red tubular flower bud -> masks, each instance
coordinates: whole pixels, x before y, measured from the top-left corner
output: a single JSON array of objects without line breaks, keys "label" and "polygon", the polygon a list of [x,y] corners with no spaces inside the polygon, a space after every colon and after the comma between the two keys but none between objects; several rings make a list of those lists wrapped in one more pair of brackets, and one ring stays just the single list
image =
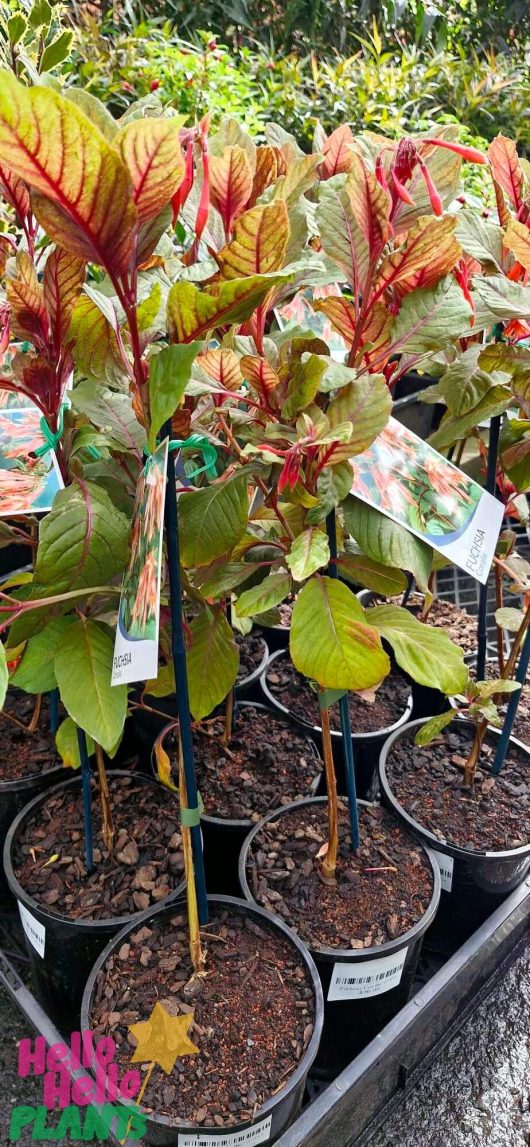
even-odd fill
[{"label": "red tubular flower bud", "polygon": [[435,139],[422,139],[421,143],[433,145],[449,150],[460,156],[467,161],[479,164],[486,164],[488,161],[487,156],[482,152],[475,148],[448,141]]},{"label": "red tubular flower bud", "polygon": [[435,215],[439,216],[443,216],[443,205],[440,197],[435,187],[429,172],[422,158],[419,156],[419,164],[427,189],[432,209]]},{"label": "red tubular flower bud", "polygon": [[186,201],[193,185],[194,179],[194,168],[193,141],[190,139],[187,144],[185,152],[185,170],[184,177],[180,186],[172,199],[173,217],[173,227],[175,224],[180,210]]},{"label": "red tubular flower bud", "polygon": [[195,226],[195,234],[197,242],[199,241],[206,225],[209,213],[210,205],[209,165],[208,149],[206,138],[203,136],[203,152],[202,156],[203,174],[203,181]]},{"label": "red tubular flower bud", "polygon": [[401,182],[392,169],[391,168],[391,173],[394,186],[398,198],[410,206],[415,206],[414,201],[408,191]]}]

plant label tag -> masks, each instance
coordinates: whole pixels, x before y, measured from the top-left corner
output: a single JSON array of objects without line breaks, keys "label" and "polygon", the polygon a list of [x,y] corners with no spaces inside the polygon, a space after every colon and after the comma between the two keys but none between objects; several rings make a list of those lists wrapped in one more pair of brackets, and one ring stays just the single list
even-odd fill
[{"label": "plant label tag", "polygon": [[26,908],[22,903],[17,902],[22,925],[25,934],[29,942],[41,957],[44,958],[45,952],[45,941],[46,931],[45,926],[38,921]]},{"label": "plant label tag", "polygon": [[64,486],[55,451],[48,446],[42,431],[40,411],[33,405],[9,407],[0,409],[0,517],[11,517],[21,514],[43,513],[51,510],[56,495]]},{"label": "plant label tag", "polygon": [[432,850],[438,864],[440,872],[442,891],[451,892],[452,888],[454,861],[453,857],[437,851]]},{"label": "plant label tag", "polygon": [[163,528],[169,438],[166,438],[148,459],[138,482],[132,522],[131,556],[122,584],[115,642],[111,685],[116,685],[153,679],[158,676],[158,647]]},{"label": "plant label tag", "polygon": [[263,1120],[239,1132],[228,1132],[224,1135],[219,1133],[197,1132],[178,1136],[178,1147],[250,1147],[267,1142],[270,1138],[271,1131],[272,1115]]},{"label": "plant label tag", "polygon": [[387,956],[364,961],[359,963],[335,963],[332,974],[327,997],[328,1001],[355,999],[361,999],[385,993],[400,983],[408,949],[407,947]]},{"label": "plant label tag", "polygon": [[448,562],[453,563],[482,584],[486,584],[504,514],[504,505],[444,457],[392,417],[385,428],[368,449],[355,458],[354,481],[350,491],[356,498],[377,510],[439,552]]}]

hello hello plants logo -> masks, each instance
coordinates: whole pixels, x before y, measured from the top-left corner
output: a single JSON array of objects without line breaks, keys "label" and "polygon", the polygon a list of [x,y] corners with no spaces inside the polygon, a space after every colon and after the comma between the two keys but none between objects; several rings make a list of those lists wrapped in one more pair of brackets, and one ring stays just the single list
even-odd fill
[{"label": "hello hello plants logo", "polygon": [[[112,1136],[120,1140],[141,1140],[146,1130],[146,1115],[138,1109],[153,1071],[158,1065],[169,1076],[179,1056],[197,1054],[199,1050],[190,1039],[188,1033],[194,1014],[173,1016],[158,1002],[147,1021],[131,1025],[128,1029],[138,1043],[128,1062],[145,1065],[144,1075],[135,1067],[125,1068],[116,1061],[116,1042],[109,1036],[94,1037],[90,1031],[72,1033],[69,1045],[61,1043],[47,1047],[44,1037],[21,1040],[19,1047],[18,1073],[20,1078],[31,1076],[42,1077],[42,1103],[37,1106],[18,1105],[11,1113],[9,1142],[17,1142],[24,1130],[31,1129],[31,1138],[35,1143],[70,1138],[72,1142],[106,1142]],[[90,1068],[93,1074],[84,1073]]]}]

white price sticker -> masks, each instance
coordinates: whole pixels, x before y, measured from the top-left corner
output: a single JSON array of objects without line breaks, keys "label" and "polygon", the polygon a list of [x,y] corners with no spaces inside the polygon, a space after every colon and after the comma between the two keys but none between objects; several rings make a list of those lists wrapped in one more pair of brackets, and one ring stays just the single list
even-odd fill
[{"label": "white price sticker", "polygon": [[18,905],[22,926],[25,934],[29,942],[41,957],[44,958],[46,929],[25,907],[25,906],[18,901]]},{"label": "white price sticker", "polygon": [[178,1136],[178,1147],[250,1147],[267,1142],[270,1138],[271,1131],[272,1115],[244,1130],[224,1134],[203,1132],[199,1131]]},{"label": "white price sticker", "polygon": [[408,949],[404,948],[399,951],[383,957],[356,963],[335,963],[327,996],[328,1001],[365,998],[385,993],[400,983]]},{"label": "white price sticker", "polygon": [[454,861],[453,857],[435,850],[433,850],[440,872],[442,891],[451,892],[452,888]]}]

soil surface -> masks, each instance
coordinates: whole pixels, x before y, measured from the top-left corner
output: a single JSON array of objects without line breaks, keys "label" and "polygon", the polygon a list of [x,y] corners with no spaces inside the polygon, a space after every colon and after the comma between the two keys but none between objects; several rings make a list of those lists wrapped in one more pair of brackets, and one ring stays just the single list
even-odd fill
[{"label": "soil surface", "polygon": [[312,948],[362,949],[383,944],[406,932],[421,918],[428,906],[433,890],[432,872],[426,853],[398,821],[378,805],[360,806],[360,833],[362,844],[356,853],[351,851],[347,809],[340,804],[339,831],[339,852],[335,887],[323,883],[318,853],[328,839],[326,803],[306,806],[282,815],[263,826],[253,840],[247,866],[247,877],[252,894],[259,904],[280,915]]},{"label": "soil surface", "polygon": [[312,1035],[314,1022],[314,995],[309,977],[292,942],[260,926],[253,920],[212,905],[209,926],[200,931],[205,944],[207,975],[202,981],[188,984],[192,975],[186,915],[182,914],[142,927],[123,943],[99,974],[89,1027],[96,1034],[110,1035],[116,1042],[121,1076],[128,1067],[136,1041],[127,1026],[147,1020],[158,1000],[170,1015],[194,1015],[188,1034],[200,1053],[178,1057],[170,1077],[158,1068],[153,1072],[141,1105],[171,1118],[172,1123],[191,1122],[201,1129],[222,1127],[253,1118],[266,1100],[286,1083],[295,1070]]},{"label": "soil surface", "polygon": [[237,707],[233,733],[228,746],[223,745],[224,718],[216,718],[194,728],[194,750],[198,784],[207,814],[224,818],[258,820],[272,809],[311,795],[316,778],[320,776],[322,765],[316,747],[310,739],[274,715],[271,710],[261,710],[249,704]]},{"label": "soil surface", "polygon": [[501,774],[494,779],[489,772],[495,750],[494,744],[486,741],[482,749],[472,789],[464,785],[463,769],[471,744],[471,737],[456,726],[452,726],[427,746],[420,748],[414,744],[413,735],[405,733],[396,740],[387,759],[386,772],[393,793],[404,809],[420,824],[440,839],[474,851],[508,850],[525,845],[530,841],[530,781],[529,758],[521,752],[514,750],[507,756]]},{"label": "soil surface", "polygon": [[13,864],[16,876],[23,887],[40,905],[75,920],[98,920],[126,916],[148,908],[161,900],[181,882],[183,871],[178,802],[173,794],[159,785],[109,774],[108,781],[115,833],[113,853],[109,853],[103,843],[99,788],[93,780],[92,809],[95,847],[94,852],[95,872],[88,877],[85,864],[82,799],[80,787],[48,798],[32,819],[26,823],[14,847]]},{"label": "soil surface", "polygon": [[267,650],[266,642],[259,634],[251,633],[245,636],[238,634],[235,635],[236,642],[239,648],[240,654],[240,664],[236,683],[241,684],[252,674],[259,668],[262,663]]},{"label": "soil surface", "polygon": [[[397,671],[392,671],[377,690],[374,701],[355,693],[349,693],[349,707],[352,733],[366,733],[390,727],[403,716],[410,697],[410,686],[405,677]],[[317,693],[306,678],[296,670],[286,653],[272,662],[265,678],[271,694],[295,716],[309,724],[320,728],[320,712]],[[340,732],[340,709],[337,703],[329,708],[331,729]]]},{"label": "soil surface", "polygon": [[[0,770],[0,781],[11,781],[28,778],[62,765],[62,761],[56,749],[54,736],[50,733],[48,696],[43,697],[38,727],[35,733],[28,733],[27,728],[33,716],[36,698],[18,689],[9,688],[4,708],[0,715],[0,736],[2,748]],[[10,716],[26,727],[22,729]]]},{"label": "soil surface", "polygon": [[[420,616],[424,603],[423,595],[413,593],[408,600],[407,607],[415,616],[433,626],[444,629],[453,642],[461,648],[466,656],[475,653],[477,646],[477,618],[453,603],[439,598],[435,599],[425,619]],[[401,605],[402,597],[388,599],[394,604]]]}]

